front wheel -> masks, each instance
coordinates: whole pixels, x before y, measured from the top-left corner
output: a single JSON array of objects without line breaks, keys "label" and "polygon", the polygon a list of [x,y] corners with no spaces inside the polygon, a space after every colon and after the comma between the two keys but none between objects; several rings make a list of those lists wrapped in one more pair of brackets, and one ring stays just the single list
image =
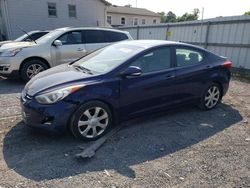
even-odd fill
[{"label": "front wheel", "polygon": [[28,81],[33,77],[39,73],[49,68],[48,67],[43,61],[42,61],[38,59],[34,59],[30,60],[24,63],[24,64],[21,69],[20,74],[21,72],[21,78],[25,81],[27,82]]},{"label": "front wheel", "polygon": [[72,120],[70,126],[70,130],[75,137],[80,138],[87,141],[95,140],[104,135],[108,130],[112,123],[112,116],[111,112],[109,108],[106,104],[96,101],[92,101],[94,102],[89,102],[85,104],[76,111],[72,118]]},{"label": "front wheel", "polygon": [[209,86],[204,93],[201,99],[200,108],[204,110],[209,110],[215,108],[220,101],[222,96],[222,93],[220,88],[218,84],[213,84]]}]

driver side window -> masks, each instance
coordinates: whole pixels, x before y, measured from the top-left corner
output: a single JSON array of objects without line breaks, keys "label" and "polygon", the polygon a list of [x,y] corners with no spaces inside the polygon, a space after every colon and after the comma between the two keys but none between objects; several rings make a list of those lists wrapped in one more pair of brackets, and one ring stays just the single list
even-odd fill
[{"label": "driver side window", "polygon": [[71,31],[73,32],[69,32],[65,34],[58,38],[58,40],[60,40],[61,41],[63,45],[68,45],[81,44],[83,43],[82,36],[82,32],[80,31]]},{"label": "driver side window", "polygon": [[169,47],[163,47],[165,48],[155,49],[139,58],[130,65],[139,67],[142,71],[142,73],[146,73],[159,71],[167,69],[171,67],[171,51]]}]

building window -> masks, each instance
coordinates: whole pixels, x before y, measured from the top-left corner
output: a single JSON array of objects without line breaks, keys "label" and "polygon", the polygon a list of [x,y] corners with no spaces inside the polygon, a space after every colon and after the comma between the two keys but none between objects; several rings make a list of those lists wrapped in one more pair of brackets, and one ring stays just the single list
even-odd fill
[{"label": "building window", "polygon": [[142,24],[145,25],[146,24],[146,20],[144,19],[142,19]]},{"label": "building window", "polygon": [[107,16],[107,24],[108,22],[111,26],[112,22],[112,17],[111,16]]},{"label": "building window", "polygon": [[138,18],[134,18],[134,24],[132,25],[138,25]]},{"label": "building window", "polygon": [[126,24],[126,20],[125,17],[122,17],[121,20],[121,24],[124,25]]},{"label": "building window", "polygon": [[57,12],[56,3],[48,3],[48,13],[49,17],[57,17]]},{"label": "building window", "polygon": [[153,24],[156,24],[157,22],[155,18],[153,21]]},{"label": "building window", "polygon": [[76,18],[77,17],[76,10],[76,5],[68,5],[68,10],[70,19],[71,18]]}]

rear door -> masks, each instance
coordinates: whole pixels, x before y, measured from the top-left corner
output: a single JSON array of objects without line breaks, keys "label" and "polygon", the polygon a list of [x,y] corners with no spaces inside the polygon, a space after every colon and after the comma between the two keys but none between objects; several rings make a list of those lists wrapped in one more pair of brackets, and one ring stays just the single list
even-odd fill
[{"label": "rear door", "polygon": [[175,85],[174,83],[175,71],[172,65],[172,50],[169,46],[156,49],[152,50],[143,55],[129,65],[132,66],[136,66],[142,68],[142,75],[137,77],[122,78],[120,82],[120,99],[121,113],[127,116],[128,115],[132,116],[150,110],[172,104],[176,100],[174,99],[175,93]]},{"label": "rear door", "polygon": [[211,77],[209,76],[212,73],[210,72],[208,63],[206,59],[205,52],[195,48],[183,46],[176,46],[175,49],[175,55],[176,77],[176,91],[177,89],[176,98],[179,100],[176,102],[182,102],[199,99],[199,98],[203,92],[204,87],[206,87],[207,80]]},{"label": "rear door", "polygon": [[86,55],[86,51],[85,46],[83,39],[82,31],[81,30],[77,30],[75,31],[71,31],[64,34],[57,39],[55,40],[59,40],[62,42],[62,46],[58,46],[56,47],[52,45],[51,47],[52,53],[53,62],[57,62],[55,63],[60,64],[71,62]]},{"label": "rear door", "polygon": [[107,41],[103,31],[101,30],[84,30],[83,33],[86,49],[87,54],[88,54],[96,50],[104,47],[110,44],[111,43]]}]

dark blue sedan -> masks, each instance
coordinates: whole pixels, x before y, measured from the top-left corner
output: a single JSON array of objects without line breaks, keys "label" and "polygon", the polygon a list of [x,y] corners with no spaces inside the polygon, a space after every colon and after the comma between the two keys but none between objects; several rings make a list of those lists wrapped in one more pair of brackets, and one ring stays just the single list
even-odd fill
[{"label": "dark blue sedan", "polygon": [[209,110],[215,107],[226,93],[229,87],[231,62],[204,49],[183,43],[164,41],[142,41],[127,41],[115,44],[99,50],[75,62],[65,64],[52,68],[37,75],[28,82],[23,91],[21,99],[23,119],[26,124],[33,127],[40,127],[60,131],[70,130],[74,136],[87,140],[93,140],[99,138],[108,131],[112,124],[138,116],[183,104],[189,103],[198,104],[203,110]]}]

